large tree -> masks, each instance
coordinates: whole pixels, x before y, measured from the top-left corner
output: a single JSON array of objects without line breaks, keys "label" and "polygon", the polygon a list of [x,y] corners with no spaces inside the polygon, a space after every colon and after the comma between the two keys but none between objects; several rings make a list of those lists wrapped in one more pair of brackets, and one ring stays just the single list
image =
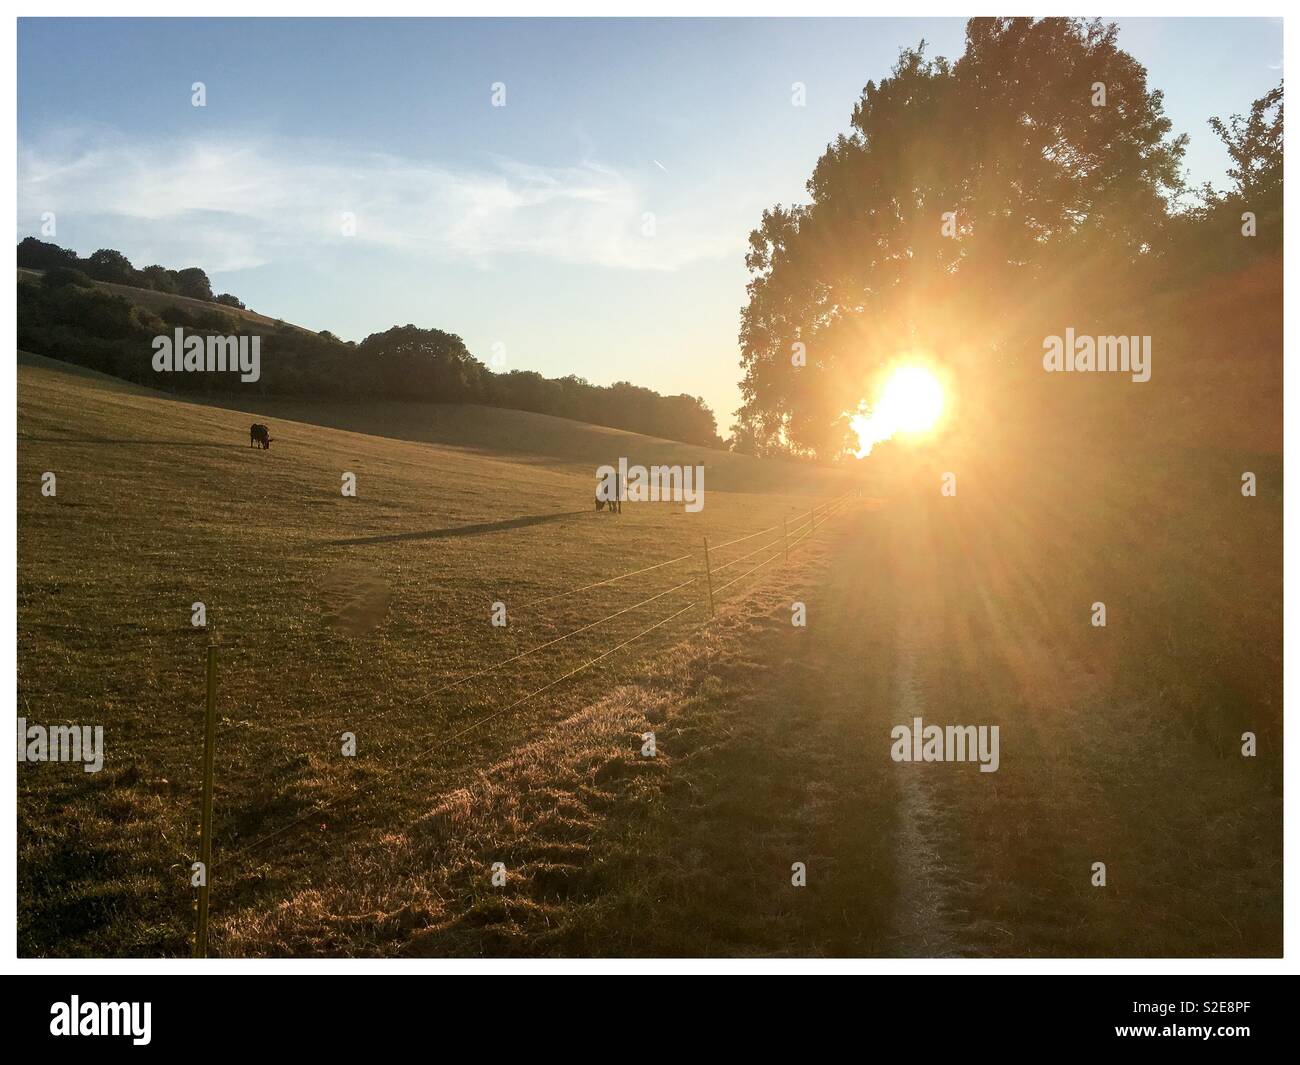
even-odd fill
[{"label": "large tree", "polygon": [[925,58],[924,45],[904,51],[889,78],[867,85],[851,116],[851,130],[827,147],[807,185],[808,204],[765,211],[746,257],[751,276],[740,332],[744,372],[739,428],[758,448],[780,446],[825,457],[840,453],[846,440],[845,411],[866,396],[873,373],[901,353],[916,349],[992,365],[1029,294],[1104,266],[1122,269],[1144,258],[1164,239],[1169,198],[1181,189],[1180,162],[1187,138],[1171,136],[1160,93],[1147,91],[1145,69],[1117,47],[1115,27],[1081,19],[971,19],[964,54],[955,62]]},{"label": "large tree", "polygon": [[425,329],[409,324],[366,336],[357,349],[370,369],[372,385],[382,394],[394,398],[456,403],[474,400],[481,394],[483,367],[471,355],[460,337],[437,329]]}]

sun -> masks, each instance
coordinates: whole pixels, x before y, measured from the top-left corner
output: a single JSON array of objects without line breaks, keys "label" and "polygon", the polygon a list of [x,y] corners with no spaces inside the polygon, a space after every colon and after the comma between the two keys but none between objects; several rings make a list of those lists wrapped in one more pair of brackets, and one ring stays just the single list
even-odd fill
[{"label": "sun", "polygon": [[896,431],[909,432],[922,432],[932,430],[943,410],[943,389],[936,376],[921,366],[903,366],[894,371],[884,385],[876,408],[896,427]]},{"label": "sun", "polygon": [[859,459],[868,455],[875,444],[888,439],[898,433],[923,433],[934,429],[942,414],[944,405],[944,388],[937,376],[924,366],[907,364],[893,370],[882,385],[875,403],[869,409],[869,413],[861,412],[851,416],[850,425],[859,438],[859,449],[855,454]]}]

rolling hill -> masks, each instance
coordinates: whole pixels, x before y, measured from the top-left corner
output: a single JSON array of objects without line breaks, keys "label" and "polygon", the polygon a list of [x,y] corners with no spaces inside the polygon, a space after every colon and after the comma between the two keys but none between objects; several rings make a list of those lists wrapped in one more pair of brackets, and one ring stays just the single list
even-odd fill
[{"label": "rolling hill", "polygon": [[[711,565],[731,578],[767,556],[772,534],[722,546],[786,519],[795,534],[813,506],[848,486],[840,474],[699,449],[543,416],[488,409],[341,409],[267,403],[243,412],[191,403],[34,355],[21,354],[18,371],[19,487],[18,588],[20,712],[34,723],[102,723],[108,752],[103,773],[86,774],[55,763],[25,766],[20,791],[20,949],[27,954],[177,954],[186,952],[192,912],[187,868],[195,848],[205,646],[220,647],[217,859],[272,833],[256,861],[224,876],[218,916],[238,904],[259,911],[301,881],[302,869],[349,862],[349,845],[412,812],[431,789],[450,786],[583,706],[647,655],[652,670],[677,658],[674,646],[706,620],[701,564],[704,536],[716,546]],[[643,463],[703,461],[707,505],[696,515],[673,503],[629,505],[620,516],[593,512],[594,466],[624,456]],[[650,628],[611,659],[523,703],[518,700]],[[272,420],[273,449],[249,449],[248,424]],[[349,806],[349,795],[398,771],[401,779]],[[359,738],[356,757],[339,754],[344,731]],[[341,804],[327,816],[301,822],[320,802]],[[748,582],[717,592],[721,610]],[[505,604],[506,626],[491,624],[494,603]],[[190,623],[200,601],[206,610],[206,629]],[[347,473],[356,477],[356,497],[340,492]],[[53,497],[40,490],[46,472],[56,477]],[[655,569],[611,583],[599,583],[645,566]],[[474,674],[520,654],[507,670]]]},{"label": "rolling hill", "polygon": [[[311,332],[298,326],[271,318],[253,311],[179,295],[92,279],[95,286],[105,291],[124,297],[139,306],[157,313],[170,306],[178,306],[194,312],[211,312],[216,310],[242,320],[269,328],[284,326],[306,332]],[[19,282],[36,282],[43,276],[44,271],[30,268],[17,267],[17,278]]]}]

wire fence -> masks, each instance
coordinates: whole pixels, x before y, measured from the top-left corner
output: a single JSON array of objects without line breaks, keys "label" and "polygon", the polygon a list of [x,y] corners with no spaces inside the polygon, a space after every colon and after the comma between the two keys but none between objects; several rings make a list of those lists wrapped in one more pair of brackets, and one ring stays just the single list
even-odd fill
[{"label": "wire fence", "polygon": [[[607,578],[546,595],[534,600],[510,604],[510,612],[515,615],[532,611],[544,605],[581,593],[612,585],[627,579],[702,557],[700,552],[688,552],[678,556]],[[779,523],[710,547],[710,551],[716,552],[782,528]],[[450,616],[470,618],[480,618],[482,613],[460,610]],[[796,529],[810,523],[814,507],[809,514],[800,518]]]},{"label": "wire fence", "polygon": [[[433,733],[425,734],[418,751],[390,766],[380,768],[375,775],[326,800],[313,804],[308,810],[243,845],[230,850],[208,866],[207,873],[227,868],[278,838],[409,770],[441,747],[453,743],[589,669],[705,603],[702,595],[526,694],[475,718],[472,722],[426,746]],[[773,551],[769,556],[712,591],[711,599],[776,559],[788,555],[789,549],[811,535],[818,526],[847,507],[854,493],[846,493],[823,506],[819,516],[815,507],[791,529],[783,522],[714,546],[543,597],[531,603],[532,607],[697,558],[706,560],[705,578],[711,583],[713,576],[766,551]],[[414,706],[424,705],[441,694],[488,675],[630,613],[701,582],[702,576],[694,576],[552,639],[447,682],[423,695]],[[708,566],[709,555],[748,541],[779,529],[782,535],[720,566]],[[370,722],[381,719],[395,707],[370,717]]]}]

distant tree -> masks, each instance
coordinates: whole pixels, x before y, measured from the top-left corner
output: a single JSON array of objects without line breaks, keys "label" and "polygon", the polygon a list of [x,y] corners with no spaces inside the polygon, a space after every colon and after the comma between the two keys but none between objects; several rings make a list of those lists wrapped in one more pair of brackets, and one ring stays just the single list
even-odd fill
[{"label": "distant tree", "polygon": [[246,309],[244,303],[229,293],[224,293],[214,297],[214,302],[240,309]]},{"label": "distant tree", "polygon": [[175,272],[160,265],[151,265],[142,269],[139,273],[142,285],[152,290],[168,294],[176,294],[178,289]]},{"label": "distant tree", "polygon": [[33,237],[27,237],[17,245],[17,266],[30,269],[45,270],[61,267],[77,267],[79,263],[76,253],[53,244],[41,241]]},{"label": "distant tree", "polygon": [[534,371],[524,371],[516,370],[497,377],[500,388],[498,402],[510,408],[545,413],[553,409],[551,384],[540,374]]},{"label": "distant tree", "polygon": [[396,398],[432,400],[442,402],[465,402],[479,395],[483,368],[471,355],[460,337],[437,329],[425,329],[409,324],[367,336],[358,349],[376,368],[376,376],[383,394]]},{"label": "distant tree", "polygon": [[224,334],[232,334],[237,332],[237,322],[231,315],[213,308],[194,308],[177,304],[171,304],[161,309],[160,316],[173,326],[179,325],[191,329]]},{"label": "distant tree", "polygon": [[205,272],[197,266],[176,271],[176,290],[177,294],[190,298],[213,302],[213,295],[209,279]]},{"label": "distant tree", "polygon": [[64,266],[56,266],[46,270],[41,279],[43,285],[49,288],[57,288],[70,285],[82,288],[94,288],[94,280],[80,270]]},{"label": "distant tree", "polygon": [[129,259],[122,253],[113,249],[99,249],[85,260],[85,271],[93,278],[100,281],[126,285],[135,283],[137,274]]}]

